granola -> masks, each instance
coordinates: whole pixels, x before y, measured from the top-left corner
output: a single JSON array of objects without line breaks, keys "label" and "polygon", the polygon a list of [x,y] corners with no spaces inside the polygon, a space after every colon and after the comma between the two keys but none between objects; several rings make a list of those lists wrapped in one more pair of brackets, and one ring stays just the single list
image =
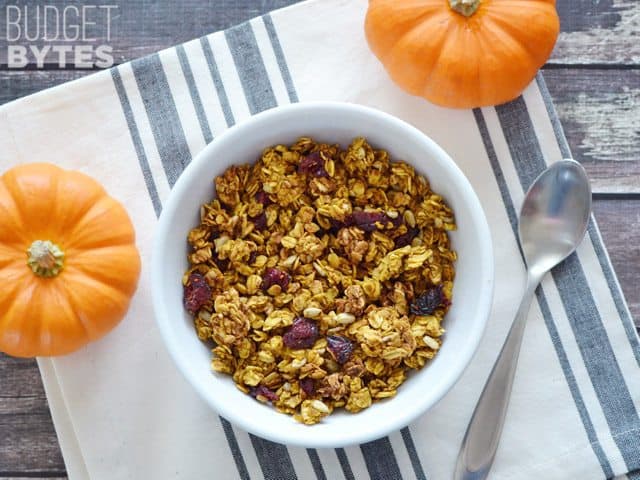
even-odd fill
[{"label": "granola", "polygon": [[278,145],[266,149],[255,165],[232,166],[214,180],[217,197],[201,207],[201,223],[188,234],[190,268],[183,275],[186,308],[193,316],[198,338],[213,342],[212,370],[231,375],[239,389],[306,424],[316,424],[338,407],[354,413],[369,407],[373,402],[394,396],[410,370],[418,370],[436,355],[442,343],[443,320],[451,304],[455,257],[447,232],[456,228],[453,213],[441,196],[431,190],[428,180],[406,163],[391,160],[387,151],[372,148],[363,138],[356,138],[347,149],[301,137],[293,146]]}]

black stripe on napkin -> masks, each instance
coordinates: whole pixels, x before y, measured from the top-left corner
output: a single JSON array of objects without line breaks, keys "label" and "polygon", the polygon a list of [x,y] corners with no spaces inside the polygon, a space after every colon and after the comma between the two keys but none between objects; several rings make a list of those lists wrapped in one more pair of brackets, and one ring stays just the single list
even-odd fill
[{"label": "black stripe on napkin", "polygon": [[114,67],[111,71],[113,82],[120,101],[130,134],[136,153],[147,189],[150,196],[156,217],[159,217],[162,208],[158,193],[141,139],[139,131],[136,124],[129,100],[118,69]]},{"label": "black stripe on napkin", "polygon": [[372,479],[401,479],[402,477],[391,443],[388,437],[387,437],[360,445],[360,448],[366,463],[369,474]]},{"label": "black stripe on napkin", "polygon": [[170,186],[173,187],[179,176],[190,161],[191,157],[182,125],[179,120],[177,109],[158,53],[140,59],[134,60],[131,65],[150,124],[163,166]]},{"label": "black stripe on napkin", "polygon": [[[184,47],[181,45],[176,48],[187,84],[190,91],[191,97],[197,112],[201,109],[201,114],[197,113],[202,133],[207,143],[213,140],[213,135],[201,102],[201,98],[196,85]],[[245,463],[242,452],[235,436],[232,425],[226,419],[219,417],[224,432],[241,480],[250,480],[250,476]],[[218,94],[221,98],[226,98],[226,92],[221,83],[216,86]],[[220,104],[223,105],[222,99]],[[211,62],[209,66],[211,69]]]},{"label": "black stripe on napkin", "polygon": [[238,444],[232,425],[226,419],[219,417],[226,438],[239,474],[241,480],[250,480],[250,476],[245,463],[242,452]]},{"label": "black stripe on napkin", "polygon": [[[595,219],[592,219],[588,229],[588,233],[606,280],[627,337],[637,362],[640,367],[640,345],[634,323],[630,313],[626,305],[621,289],[617,281],[612,267],[595,223]],[[563,158],[573,158],[569,146],[553,103],[542,74],[538,73],[536,80],[552,125],[555,137],[560,149]]]},{"label": "black stripe on napkin", "polygon": [[[139,161],[154,208],[157,217],[159,217],[161,212],[162,207],[142,143],[137,125],[135,121],[128,96],[120,75],[118,68],[111,69],[114,84],[120,100],[130,133]],[[230,424],[223,418],[219,417],[229,446],[241,479],[246,480],[250,479],[247,468],[238,445],[237,440]],[[174,109],[176,115],[174,120],[178,122],[177,111]],[[165,171],[165,175],[169,176],[169,172]],[[152,117],[148,114],[150,122]],[[166,91],[170,95],[168,88]],[[158,68],[162,69],[161,64]],[[158,85],[154,83],[151,85]]]},{"label": "black stripe on napkin", "polygon": [[408,426],[401,430],[401,434],[410,459],[414,472],[416,476],[417,480],[427,480],[426,476],[424,472],[414,443]]},{"label": "black stripe on napkin", "polygon": [[259,50],[254,32],[251,26],[248,22],[225,31],[225,36],[236,67],[248,106],[252,115],[269,108],[277,106],[275,96],[269,80],[265,65]]},{"label": "black stripe on napkin", "polygon": [[291,103],[297,103],[299,100],[285,57],[284,52],[281,45],[271,16],[268,14],[262,17],[276,58],[288,93],[289,99]]},{"label": "black stripe on napkin", "polygon": [[313,449],[307,449],[307,453],[313,468],[316,475],[317,480],[327,480],[325,472],[318,454],[317,450]]},{"label": "black stripe on napkin", "polygon": [[[275,107],[277,103],[266,70],[251,24],[247,22],[226,31],[225,34],[245,96],[249,110],[253,114]],[[389,438],[363,445],[363,452],[369,471],[381,471],[380,459],[384,459],[388,468],[398,476],[378,477],[374,476],[371,478],[383,478],[402,479],[399,468]],[[290,98],[297,98],[286,62],[272,20],[263,18],[272,43],[279,46],[279,52],[275,51],[283,79],[290,93]]]},{"label": "black stripe on napkin", "polygon": [[227,126],[231,126],[235,123],[235,119],[231,109],[229,100],[221,78],[217,64],[207,37],[202,37],[200,41],[204,56],[207,62],[210,73],[222,110]]},{"label": "black stripe on napkin", "polygon": [[266,480],[297,480],[297,476],[290,457],[287,447],[284,445],[272,442],[250,434],[250,438],[259,462],[261,469]]},{"label": "black stripe on napkin", "polygon": [[352,470],[346,453],[343,448],[336,448],[335,451],[343,473],[345,480],[355,480],[355,478]]},{"label": "black stripe on napkin", "polygon": [[[613,350],[578,256],[574,253],[551,272],[559,293],[581,354],[614,440],[630,470],[640,467],[640,418]],[[536,136],[524,99],[521,97],[509,103],[495,108],[523,189],[526,190],[540,172],[546,168],[546,163]]]},{"label": "black stripe on napkin", "polygon": [[207,144],[213,140],[213,136],[209,125],[207,119],[203,104],[197,88],[191,67],[189,63],[185,49],[183,45],[178,45],[176,49],[182,71],[189,89],[190,94],[203,135],[204,139]]},{"label": "black stripe on napkin", "polygon": [[[606,477],[609,478],[613,477],[613,471],[608,459],[598,440],[593,423],[590,418],[565,351],[542,289],[540,286],[536,291],[537,300],[546,326],[570,391],[575,403],[577,411],[583,424],[588,439]],[[515,238],[518,238],[517,216],[514,204],[509,192],[507,184],[499,162],[481,109],[475,109],[473,113],[492,169],[498,184],[499,189]]]},{"label": "black stripe on napkin", "polygon": [[[245,90],[245,95],[251,114],[256,113],[276,105],[275,97],[268,79],[262,58],[259,53],[254,33],[249,23],[245,23],[224,32],[242,85]],[[297,478],[287,447],[261,438],[254,435],[250,435],[260,466],[267,480],[280,480],[280,478]],[[210,68],[216,65],[214,55],[207,41],[206,47],[203,45]],[[229,118],[232,122],[227,126],[232,126],[235,122],[229,106]],[[246,92],[247,88],[255,88],[256,92]],[[284,476],[269,477],[268,474],[276,474]],[[224,90],[224,86],[220,78],[220,87]],[[231,46],[237,46],[242,50],[236,50]],[[260,84],[265,82],[269,87]],[[256,93],[259,89],[263,94]]]}]

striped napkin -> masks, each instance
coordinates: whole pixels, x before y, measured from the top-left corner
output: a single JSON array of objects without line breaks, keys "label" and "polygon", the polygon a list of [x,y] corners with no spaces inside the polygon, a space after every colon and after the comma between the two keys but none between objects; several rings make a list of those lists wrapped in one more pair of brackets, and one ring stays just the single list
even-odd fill
[{"label": "striped napkin", "polygon": [[[137,231],[144,269],[130,312],[118,328],[107,337],[68,357],[38,360],[70,479],[319,479],[450,479],[459,445],[475,403],[513,317],[524,285],[525,272],[516,241],[516,216],[527,186],[547,164],[571,155],[541,75],[516,100],[500,107],[458,111],[438,108],[399,91],[367,49],[362,27],[367,0],[320,0],[308,2],[17,101],[0,108],[0,164],[3,170],[24,161],[49,161],[91,174],[128,207]],[[228,127],[260,111],[285,103],[312,100],[339,100],[369,105],[396,115],[421,129],[447,150],[472,182],[488,215],[496,256],[496,291],[491,318],[477,354],[461,380],[440,403],[413,424],[380,440],[333,451],[293,448],[263,440],[233,426],[209,409],[177,372],[167,354],[153,320],[150,297],[149,261],[154,227],[168,193],[184,168],[204,146]],[[575,254],[545,278],[532,307],[506,425],[491,477],[495,479],[567,479],[640,478],[640,445],[640,351],[637,336],[596,225],[592,221],[586,239]]]}]

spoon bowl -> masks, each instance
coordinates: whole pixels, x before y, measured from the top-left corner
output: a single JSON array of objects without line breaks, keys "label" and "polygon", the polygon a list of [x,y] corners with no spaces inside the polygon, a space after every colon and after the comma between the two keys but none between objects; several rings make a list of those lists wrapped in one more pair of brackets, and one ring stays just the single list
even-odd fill
[{"label": "spoon bowl", "polygon": [[520,214],[519,229],[519,239],[526,262],[530,269],[534,266],[544,273],[572,253],[585,235],[591,210],[591,190],[587,176],[582,166],[574,160],[565,160],[553,164],[537,178],[527,192]]},{"label": "spoon bowl", "polygon": [[486,478],[494,460],[505,419],[529,309],[535,291],[543,277],[548,271],[575,251],[585,235],[591,212],[591,191],[588,177],[580,164],[572,160],[564,160],[553,164],[540,174],[527,191],[521,208],[518,232],[523,255],[527,265],[527,278],[525,292],[507,337],[481,394],[469,424],[457,459],[454,480],[482,480]]}]

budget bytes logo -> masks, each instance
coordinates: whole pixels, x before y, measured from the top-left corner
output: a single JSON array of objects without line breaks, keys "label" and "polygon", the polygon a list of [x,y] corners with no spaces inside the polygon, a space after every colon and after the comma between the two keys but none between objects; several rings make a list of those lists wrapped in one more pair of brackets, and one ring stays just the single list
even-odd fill
[{"label": "budget bytes logo", "polygon": [[51,5],[37,5],[33,6],[5,5],[5,21],[7,64],[9,69],[18,69],[33,65],[41,69],[51,62],[61,68],[69,67],[80,68],[109,68],[114,64],[113,49],[108,43],[111,39],[112,29],[112,21],[118,9],[118,5],[69,5],[62,7]]}]

